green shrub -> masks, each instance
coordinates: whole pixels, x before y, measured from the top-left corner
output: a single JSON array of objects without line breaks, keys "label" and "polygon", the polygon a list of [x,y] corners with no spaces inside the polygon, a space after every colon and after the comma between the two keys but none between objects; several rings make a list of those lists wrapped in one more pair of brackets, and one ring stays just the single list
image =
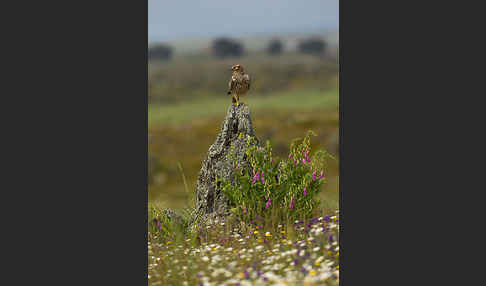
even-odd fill
[{"label": "green shrub", "polygon": [[232,182],[220,179],[224,191],[232,206],[231,211],[246,221],[254,219],[259,216],[272,217],[272,221],[290,221],[296,219],[309,218],[316,212],[320,202],[318,196],[326,180],[325,176],[328,158],[333,158],[326,150],[319,150],[310,157],[310,138],[316,134],[309,130],[304,139],[298,144],[299,139],[295,139],[291,144],[288,158],[280,160],[272,157],[272,148],[268,140],[263,148],[251,144],[249,139],[246,156],[250,165],[244,166],[236,160],[232,152],[233,167],[236,171]]}]

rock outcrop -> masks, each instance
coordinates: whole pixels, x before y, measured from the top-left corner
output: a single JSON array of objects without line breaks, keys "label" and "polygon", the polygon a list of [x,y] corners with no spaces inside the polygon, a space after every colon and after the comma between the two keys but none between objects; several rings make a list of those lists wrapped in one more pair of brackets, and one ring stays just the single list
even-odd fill
[{"label": "rock outcrop", "polygon": [[249,107],[242,102],[238,107],[231,105],[228,110],[220,131],[214,144],[210,146],[206,157],[203,161],[196,187],[196,206],[190,224],[194,223],[197,219],[198,224],[211,223],[215,220],[222,221],[229,213],[229,208],[228,201],[220,185],[215,180],[219,177],[231,181],[233,176],[232,159],[227,156],[231,151],[241,166],[249,164],[246,159],[246,152],[248,140],[253,137],[258,144],[252,125]]}]

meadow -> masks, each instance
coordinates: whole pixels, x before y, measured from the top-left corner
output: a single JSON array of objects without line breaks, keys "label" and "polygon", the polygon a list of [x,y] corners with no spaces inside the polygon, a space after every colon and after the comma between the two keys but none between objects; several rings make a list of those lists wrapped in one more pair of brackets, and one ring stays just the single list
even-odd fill
[{"label": "meadow", "polygon": [[[239,59],[212,59],[205,56],[180,57],[168,62],[149,63],[149,178],[148,201],[152,211],[149,215],[149,274],[149,285],[338,285],[339,253],[338,239],[339,221],[337,214],[339,207],[339,121],[338,70],[337,63],[331,59],[299,55],[291,53],[275,57],[269,57],[258,53]],[[336,158],[328,161],[325,182],[318,188],[319,208],[314,210],[311,217],[303,217],[290,221],[282,221],[259,214],[246,224],[243,231],[228,222],[218,222],[207,227],[203,234],[181,232],[178,236],[169,238],[160,231],[164,226],[156,214],[162,209],[169,207],[182,213],[193,206],[194,192],[202,161],[221,128],[222,121],[231,102],[231,98],[225,94],[230,66],[236,62],[244,65],[254,81],[250,95],[242,99],[250,108],[255,133],[261,142],[270,141],[276,158],[285,158],[289,155],[290,143],[294,138],[303,138],[309,129],[316,133],[309,145],[314,150],[326,150]],[[159,225],[152,226],[157,220]]]},{"label": "meadow", "polygon": [[340,251],[338,242],[339,226],[339,218],[336,214],[312,218],[308,221],[298,220],[288,224],[279,224],[272,228],[264,226],[261,220],[257,219],[242,233],[223,222],[208,226],[203,241],[199,242],[189,236],[176,240],[161,240],[155,231],[149,233],[148,248],[148,275],[149,285],[285,285],[330,285],[334,286],[339,284],[339,255]]}]

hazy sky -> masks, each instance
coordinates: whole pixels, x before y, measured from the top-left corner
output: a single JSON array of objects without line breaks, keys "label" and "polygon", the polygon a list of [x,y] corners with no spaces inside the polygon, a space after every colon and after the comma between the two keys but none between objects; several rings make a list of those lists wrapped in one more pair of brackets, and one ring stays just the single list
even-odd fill
[{"label": "hazy sky", "polygon": [[321,29],[338,29],[339,0],[221,0],[148,0],[148,35],[149,41],[165,41],[177,39],[204,38],[224,35],[229,36],[252,35],[262,33],[284,33],[314,31]]}]

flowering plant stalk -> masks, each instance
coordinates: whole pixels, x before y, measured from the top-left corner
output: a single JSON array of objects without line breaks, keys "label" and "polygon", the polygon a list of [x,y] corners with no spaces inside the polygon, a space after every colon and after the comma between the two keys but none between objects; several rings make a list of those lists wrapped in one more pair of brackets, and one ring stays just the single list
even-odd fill
[{"label": "flowering plant stalk", "polygon": [[254,139],[248,140],[246,155],[249,165],[242,167],[233,155],[234,177],[232,182],[220,179],[223,189],[233,208],[232,212],[249,221],[256,216],[276,216],[282,219],[292,220],[296,218],[309,218],[320,202],[318,197],[326,180],[325,176],[328,158],[334,158],[326,151],[321,149],[311,155],[310,138],[316,134],[309,130],[304,139],[296,139],[292,141],[288,156],[283,159],[272,157],[272,148],[268,140],[263,148],[254,144]]}]

